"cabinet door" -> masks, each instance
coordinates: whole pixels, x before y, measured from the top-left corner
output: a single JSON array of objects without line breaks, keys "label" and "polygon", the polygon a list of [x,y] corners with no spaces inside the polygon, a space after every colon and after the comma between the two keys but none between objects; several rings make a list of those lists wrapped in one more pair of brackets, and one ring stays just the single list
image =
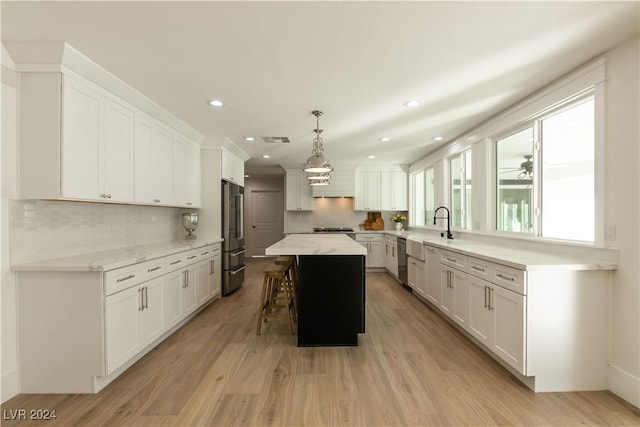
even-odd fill
[{"label": "cabinet door", "polygon": [[184,276],[184,270],[179,270],[167,274],[164,281],[164,301],[163,305],[164,309],[164,321],[165,329],[167,329],[178,323],[182,316],[182,291]]},{"label": "cabinet door", "polygon": [[355,210],[380,210],[380,172],[366,171],[356,172],[355,201],[354,206]]},{"label": "cabinet door", "polygon": [[79,83],[64,75],[63,82],[64,86],[62,120],[63,120],[61,157],[61,195],[65,198],[96,200],[102,200],[99,175],[101,158],[99,152],[100,141],[102,97],[99,93]]},{"label": "cabinet door", "polygon": [[453,301],[454,306],[453,315],[454,321],[466,329],[468,328],[468,287],[467,274],[456,269],[452,269],[452,275]]},{"label": "cabinet door", "polygon": [[398,262],[397,245],[391,245],[391,269],[394,275],[397,277],[399,276],[398,266]]},{"label": "cabinet door", "polygon": [[192,143],[188,143],[186,149],[186,205],[190,207],[200,207],[200,149]]},{"label": "cabinet door", "polygon": [[163,128],[158,124],[143,116],[136,116],[134,139],[134,199],[136,203],[159,204],[171,204],[172,180],[172,154],[173,149],[171,132]]},{"label": "cabinet door", "polygon": [[221,259],[220,255],[216,255],[210,262],[212,263],[212,267],[210,275],[210,287],[209,289],[211,297],[215,297],[221,294],[221,282],[222,276],[221,263]]},{"label": "cabinet door", "polygon": [[196,294],[197,281],[196,276],[196,267],[194,264],[183,271],[184,277],[183,281],[182,296],[182,312],[183,316],[189,314],[195,310],[197,305]]},{"label": "cabinet door", "polygon": [[105,297],[105,315],[106,355],[107,375],[113,372],[137,353],[139,346],[139,333],[138,316],[141,309],[142,300],[141,287],[133,287]]},{"label": "cabinet door", "polygon": [[425,256],[427,265],[426,268],[427,272],[426,276],[426,298],[430,301],[438,306],[439,305],[442,291],[440,273],[440,255],[438,249],[427,246],[425,246]]},{"label": "cabinet door", "polygon": [[408,285],[413,289],[420,295],[424,297],[425,295],[425,266],[423,261],[410,257],[409,256],[407,264],[408,273],[407,277],[408,281]]},{"label": "cabinet door", "polygon": [[383,259],[382,242],[369,242],[369,259],[370,267],[378,268],[379,267],[383,267]]},{"label": "cabinet door", "polygon": [[526,297],[515,292],[503,288],[495,285],[492,288],[491,300],[490,302],[494,316],[494,342],[493,351],[509,364],[523,374],[525,374],[525,348],[526,326],[525,315]]},{"label": "cabinet door", "polygon": [[195,269],[196,267],[196,298],[198,306],[203,305],[210,297],[210,279],[212,267],[212,258],[207,260],[202,261],[196,264]]},{"label": "cabinet door", "polygon": [[134,112],[108,98],[104,98],[104,129],[102,143],[102,151],[100,164],[102,168],[100,176],[104,179],[102,190],[107,196],[108,201],[133,202],[133,179],[134,147],[133,143],[134,129]]},{"label": "cabinet door", "polygon": [[186,162],[187,150],[185,141],[184,141],[178,137],[174,137],[173,146],[172,173],[172,200],[174,205],[179,206],[186,206],[186,185],[187,187]]},{"label": "cabinet door", "polygon": [[303,172],[293,171],[287,171],[286,176],[286,206],[287,210],[292,210],[305,211],[312,210],[312,203],[313,199],[312,194],[312,190],[307,178],[307,174]]},{"label": "cabinet door", "polygon": [[142,310],[140,311],[139,332],[139,343],[143,347],[160,337],[164,331],[164,277],[159,277],[145,283],[141,288],[141,300]]},{"label": "cabinet door", "polygon": [[469,300],[469,332],[483,344],[489,348],[493,346],[494,315],[491,309],[490,300],[492,285],[488,282],[470,275],[468,278]]},{"label": "cabinet door", "polygon": [[381,210],[408,210],[407,195],[407,173],[400,171],[383,171],[380,175],[380,195],[381,199],[380,206]]},{"label": "cabinet door", "polygon": [[447,267],[440,265],[439,271],[440,275],[441,290],[440,309],[444,314],[453,319],[454,302],[453,295],[453,290],[451,286],[451,269]]}]

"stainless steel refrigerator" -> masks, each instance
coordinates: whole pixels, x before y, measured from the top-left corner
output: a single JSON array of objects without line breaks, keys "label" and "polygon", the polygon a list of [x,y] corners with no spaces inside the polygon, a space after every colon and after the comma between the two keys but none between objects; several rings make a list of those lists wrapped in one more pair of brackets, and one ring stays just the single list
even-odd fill
[{"label": "stainless steel refrigerator", "polygon": [[223,246],[224,250],[223,255],[223,278],[222,295],[225,296],[230,294],[239,288],[244,281],[244,271],[246,267],[244,260],[244,255],[246,251],[244,244],[244,188],[238,185],[223,180],[222,185],[222,236],[224,239]]}]

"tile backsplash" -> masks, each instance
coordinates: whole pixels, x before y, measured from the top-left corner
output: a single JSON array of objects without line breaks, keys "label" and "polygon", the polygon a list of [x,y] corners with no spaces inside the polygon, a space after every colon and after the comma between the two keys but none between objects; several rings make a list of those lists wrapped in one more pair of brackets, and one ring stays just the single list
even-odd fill
[{"label": "tile backsplash", "polygon": [[10,207],[11,248],[12,264],[19,264],[86,253],[175,240],[182,237],[184,230],[181,224],[181,208],[171,208],[75,202],[32,200],[11,200]]}]

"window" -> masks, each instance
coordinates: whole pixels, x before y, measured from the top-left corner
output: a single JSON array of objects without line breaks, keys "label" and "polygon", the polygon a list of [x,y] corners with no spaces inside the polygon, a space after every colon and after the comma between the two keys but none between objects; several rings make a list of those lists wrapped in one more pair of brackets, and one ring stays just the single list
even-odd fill
[{"label": "window", "polygon": [[433,220],[435,207],[435,198],[434,193],[435,189],[434,180],[434,168],[431,167],[416,173],[412,176],[413,182],[413,201],[412,214],[410,217],[411,225],[416,226],[427,226],[431,224]]},{"label": "window", "polygon": [[471,229],[471,198],[472,194],[471,155],[471,150],[467,150],[449,160],[450,182],[451,218],[453,228]]},{"label": "window", "polygon": [[419,226],[425,226],[425,201],[424,180],[425,172],[421,171],[413,175],[413,188],[414,198],[413,211],[410,220],[412,225]]},{"label": "window", "polygon": [[501,231],[522,233],[556,239],[593,242],[595,234],[595,202],[594,169],[595,143],[594,100],[593,95],[569,102],[536,118],[524,126],[496,139],[496,230]]}]

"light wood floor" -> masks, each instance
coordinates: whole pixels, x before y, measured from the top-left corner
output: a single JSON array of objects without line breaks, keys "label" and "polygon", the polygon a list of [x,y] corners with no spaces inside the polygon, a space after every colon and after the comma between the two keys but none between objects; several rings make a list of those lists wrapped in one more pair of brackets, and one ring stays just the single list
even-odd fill
[{"label": "light wood floor", "polygon": [[[217,300],[97,395],[19,395],[4,404],[2,425],[151,426],[483,426],[639,426],[640,416],[637,409],[608,392],[554,393],[534,394],[436,314],[384,273],[367,273],[366,334],[361,335],[359,347],[327,348],[297,348],[284,320],[267,324],[260,337],[254,334],[262,270],[271,260],[253,259],[248,262],[246,282],[240,290],[229,297]],[[53,422],[33,421],[20,423],[8,420],[10,410],[54,409],[58,418]]]}]

